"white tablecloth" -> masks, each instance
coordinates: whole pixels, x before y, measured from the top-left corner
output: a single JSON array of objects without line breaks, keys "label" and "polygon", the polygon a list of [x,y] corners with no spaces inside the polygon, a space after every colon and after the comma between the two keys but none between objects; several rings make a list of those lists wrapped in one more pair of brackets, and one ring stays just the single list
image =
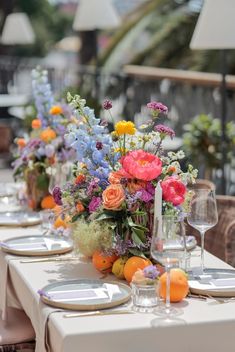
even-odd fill
[{"label": "white tablecloth", "polygon": [[[177,318],[181,319],[181,325],[155,328],[151,327],[151,320],[157,317],[152,314],[140,314],[71,318],[64,318],[64,312],[59,312],[40,302],[37,291],[46,285],[57,280],[73,279],[85,277],[100,278],[99,274],[88,261],[68,262],[21,263],[21,257],[13,260],[9,260],[9,278],[14,289],[8,293],[8,305],[21,306],[30,318],[36,332],[37,340],[36,352],[44,352],[44,329],[45,321],[49,314],[48,328],[51,351],[56,352],[76,352],[80,351],[113,352],[127,351],[132,352],[172,351],[177,352],[219,351],[227,352],[234,351],[235,341],[235,302],[221,304],[212,300],[202,301],[194,299],[186,299],[177,305],[184,313]],[[0,229],[0,240],[23,234],[33,234],[39,230],[32,229],[6,229]],[[227,264],[207,253],[204,261],[207,267],[230,268]],[[199,257],[194,257],[190,260],[193,266],[199,264]],[[0,252],[0,274],[5,255]],[[0,295],[2,295],[3,284],[0,286]]]}]

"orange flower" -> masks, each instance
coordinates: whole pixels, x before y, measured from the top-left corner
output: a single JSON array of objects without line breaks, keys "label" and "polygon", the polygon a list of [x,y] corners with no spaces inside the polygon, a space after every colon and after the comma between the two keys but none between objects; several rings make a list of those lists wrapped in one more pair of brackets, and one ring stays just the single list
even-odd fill
[{"label": "orange flower", "polygon": [[17,144],[19,148],[24,148],[26,146],[26,142],[24,138],[18,138],[17,140]]},{"label": "orange flower", "polygon": [[41,120],[39,119],[35,119],[33,120],[31,125],[33,129],[37,129],[41,128]]},{"label": "orange flower", "polygon": [[78,212],[79,213],[83,212],[85,209],[83,205],[79,200],[78,203],[76,205],[76,209]]},{"label": "orange flower", "polygon": [[53,106],[52,107],[49,112],[51,115],[59,115],[63,113],[63,108],[62,110],[61,106],[55,105]]},{"label": "orange flower", "polygon": [[81,174],[79,174],[76,178],[74,182],[75,182],[76,186],[77,185],[85,181],[86,178],[85,175]]},{"label": "orange flower", "polygon": [[146,188],[146,182],[144,181],[133,179],[129,180],[128,181],[127,186],[128,190],[131,194],[135,193],[140,190]]},{"label": "orange flower", "polygon": [[117,171],[113,171],[115,172],[111,172],[109,175],[108,181],[112,184],[120,184],[121,178],[123,178],[123,176]]},{"label": "orange flower", "polygon": [[56,138],[56,134],[54,130],[53,130],[49,127],[47,128],[40,133],[40,139],[46,143],[48,143],[52,140]]},{"label": "orange flower", "polygon": [[114,210],[120,210],[122,204],[125,198],[125,194],[123,189],[121,185],[119,184],[112,184],[106,188],[103,192],[102,197],[103,201],[103,205],[105,209]]}]

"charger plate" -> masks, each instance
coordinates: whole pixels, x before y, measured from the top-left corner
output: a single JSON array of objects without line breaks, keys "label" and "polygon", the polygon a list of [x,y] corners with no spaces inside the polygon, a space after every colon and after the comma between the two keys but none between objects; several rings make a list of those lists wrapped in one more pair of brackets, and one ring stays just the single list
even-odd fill
[{"label": "charger plate", "polygon": [[207,295],[217,297],[231,297],[235,296],[235,270],[229,269],[205,269],[203,275],[196,275],[193,271],[189,272],[189,287],[191,292],[195,294],[203,295]]},{"label": "charger plate", "polygon": [[87,311],[114,307],[123,304],[129,300],[131,296],[131,288],[125,284],[115,281],[104,281],[96,279],[76,279],[78,280],[61,281],[47,285],[43,289],[38,291],[43,302],[53,307],[74,310],[87,310]]},{"label": "charger plate", "polygon": [[[0,226],[18,227],[27,226],[31,226],[39,224],[41,221],[40,216],[38,213],[34,212],[27,212],[23,211],[21,212],[10,212],[0,213]],[[7,210],[7,205],[6,207],[6,212]]]},{"label": "charger plate", "polygon": [[71,241],[67,239],[61,238],[57,238],[53,236],[48,236],[36,235],[34,236],[25,236],[8,239],[0,244],[3,251],[13,254],[21,256],[44,256],[67,253],[73,249],[73,245]]}]

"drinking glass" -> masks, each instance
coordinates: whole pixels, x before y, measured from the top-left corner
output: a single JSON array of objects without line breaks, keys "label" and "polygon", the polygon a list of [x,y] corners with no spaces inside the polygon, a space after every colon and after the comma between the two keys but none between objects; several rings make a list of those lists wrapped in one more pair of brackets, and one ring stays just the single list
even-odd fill
[{"label": "drinking glass", "polygon": [[[160,306],[154,311],[157,315],[163,315],[167,317],[172,315],[176,315],[180,311],[170,305],[170,272],[171,268],[178,267],[180,262],[185,260],[186,250],[186,241],[185,232],[184,221],[175,216],[163,216],[156,220],[152,237],[151,246],[151,255],[153,259],[154,259],[165,267],[167,277],[166,280],[166,298],[164,307]],[[159,321],[156,322],[159,324]]]},{"label": "drinking glass", "polygon": [[200,232],[201,238],[201,272],[204,273],[204,240],[205,232],[216,225],[218,221],[217,205],[216,204],[215,191],[208,189],[196,189],[192,191],[193,195],[191,202],[191,208],[187,218],[189,224],[194,228]]}]

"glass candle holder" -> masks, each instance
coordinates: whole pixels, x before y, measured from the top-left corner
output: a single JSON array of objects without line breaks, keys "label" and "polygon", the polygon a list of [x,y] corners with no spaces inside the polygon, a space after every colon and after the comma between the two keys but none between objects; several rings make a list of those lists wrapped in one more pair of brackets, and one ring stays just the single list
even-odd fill
[{"label": "glass candle holder", "polygon": [[132,291],[133,305],[133,309],[138,312],[145,313],[147,313],[152,312],[157,305],[158,304],[157,285],[158,284],[146,285],[139,284],[133,283],[131,283]]}]

